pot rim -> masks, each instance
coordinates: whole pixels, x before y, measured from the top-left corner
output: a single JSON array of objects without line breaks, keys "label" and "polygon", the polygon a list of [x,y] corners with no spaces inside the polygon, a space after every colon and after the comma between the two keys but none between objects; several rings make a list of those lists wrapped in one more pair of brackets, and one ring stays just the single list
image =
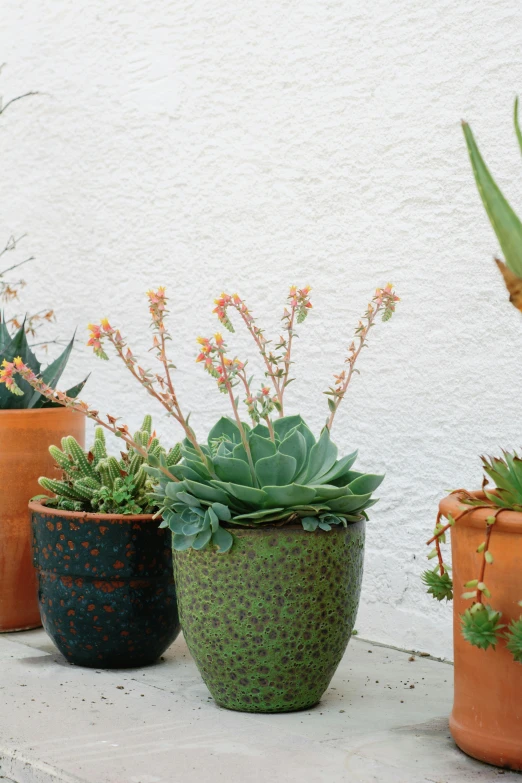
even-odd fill
[{"label": "pot rim", "polygon": [[77,414],[81,416],[86,416],[81,411],[77,411],[62,405],[58,405],[57,407],[37,408],[4,409],[0,409],[0,416],[5,415],[19,415],[54,414],[58,412],[66,412],[70,414]]},{"label": "pot rim", "polygon": [[[28,505],[29,511],[45,515],[61,516],[67,519],[73,519],[77,521],[88,521],[92,522],[99,521],[125,521],[129,522],[144,521],[153,521],[154,514],[127,515],[121,514],[109,514],[92,512],[72,511],[50,508],[46,506],[45,501],[34,501],[30,500]],[[157,516],[158,526],[161,517]]]},{"label": "pot rim", "polygon": [[[522,513],[507,509],[499,513],[495,527],[496,530],[512,533],[522,533]],[[483,529],[486,523],[486,518],[492,515],[491,509],[483,508],[476,508],[465,516],[461,521],[457,520],[457,525]],[[439,510],[446,519],[449,512],[455,518],[462,509],[468,509],[471,507],[458,500],[458,492],[453,492],[442,499],[439,504]],[[484,491],[473,491],[469,494],[478,499],[483,499],[486,497]]]}]

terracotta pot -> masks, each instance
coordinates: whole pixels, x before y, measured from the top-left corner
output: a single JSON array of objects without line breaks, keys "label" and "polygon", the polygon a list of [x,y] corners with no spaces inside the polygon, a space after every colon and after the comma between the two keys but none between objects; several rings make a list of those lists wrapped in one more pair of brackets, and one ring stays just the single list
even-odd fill
[{"label": "terracotta pot", "polygon": [[[450,720],[450,730],[457,745],[466,753],[480,760],[499,766],[522,771],[522,664],[515,662],[504,641],[500,641],[495,649],[481,650],[469,644],[461,634],[460,616],[471,603],[461,598],[464,583],[478,576],[482,556],[475,551],[485,537],[486,517],[491,515],[491,510],[477,509],[459,521],[451,530],[454,591],[454,679],[455,683],[454,704]],[[485,580],[492,595],[490,602],[494,609],[502,612],[504,624],[520,617],[522,610],[518,603],[522,598],[522,513],[507,511],[501,513],[492,531],[489,548],[494,558],[494,564],[487,566]],[[446,517],[449,512],[455,517],[465,507],[451,494],[440,502],[440,510]],[[483,493],[476,492],[475,497],[484,497]]]},{"label": "terracotta pot", "polygon": [[356,619],[362,579],[364,547],[364,525],[362,521],[346,527],[333,527],[331,531],[306,532],[301,526],[245,528],[234,528],[235,544],[227,554],[219,554],[215,549],[174,551],[174,571],[183,633],[190,651],[207,686],[219,706],[240,711],[274,713],[303,709],[316,705],[327,688],[345,651]]},{"label": "terracotta pot", "polygon": [[0,632],[17,631],[41,626],[38,608],[35,573],[32,563],[29,513],[27,508],[30,498],[43,492],[38,483],[38,478],[43,475],[50,476],[56,475],[55,464],[48,451],[49,446],[55,444],[59,446],[62,436],[73,435],[83,446],[85,430],[85,419],[83,415],[64,408],[37,409],[0,411]]},{"label": "terracotta pot", "polygon": [[39,503],[30,503],[32,515],[34,563],[38,570],[38,589],[41,617],[45,629],[58,648],[70,663],[87,667],[106,668],[136,667],[154,663],[174,640],[180,631],[173,576],[170,529],[159,529],[159,521],[150,515],[125,515],[72,512],[50,509]]}]

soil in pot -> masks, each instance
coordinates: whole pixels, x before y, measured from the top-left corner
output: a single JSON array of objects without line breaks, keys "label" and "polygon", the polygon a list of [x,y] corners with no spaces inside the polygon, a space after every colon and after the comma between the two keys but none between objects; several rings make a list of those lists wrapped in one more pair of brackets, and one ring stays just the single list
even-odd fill
[{"label": "soil in pot", "polygon": [[246,528],[234,528],[235,543],[229,553],[221,554],[209,547],[202,551],[174,552],[174,569],[182,627],[188,647],[211,694],[220,706],[241,711],[275,713],[309,708],[317,703],[326,689],[344,653],[356,619],[362,578],[364,545],[364,522],[336,527],[329,531],[306,532],[301,526]]},{"label": "soil in pot", "polygon": [[83,446],[85,427],[85,416],[65,408],[0,410],[0,633],[39,627],[41,623],[38,607],[36,576],[32,561],[30,520],[27,505],[32,496],[42,493],[37,479],[43,475],[53,475],[54,461],[48,451],[50,445],[60,444],[62,436],[73,435]]},{"label": "soil in pot", "polygon": [[[455,683],[454,703],[450,721],[450,730],[457,745],[466,753],[480,760],[499,766],[522,771],[522,664],[515,662],[504,640],[500,640],[495,649],[482,650],[469,644],[462,636],[460,616],[470,605],[470,601],[462,599],[463,584],[479,574],[481,555],[475,551],[485,537],[486,517],[491,516],[491,510],[477,509],[458,521],[451,530],[454,591],[454,676]],[[487,567],[485,580],[492,596],[487,602],[503,614],[502,622],[506,623],[522,614],[518,601],[522,599],[522,513],[507,511],[499,515],[491,533],[489,549],[494,558],[494,564]],[[441,501],[440,510],[446,516],[449,512],[456,518],[464,507],[454,493]],[[480,498],[483,493],[472,493]]]},{"label": "soil in pot", "polygon": [[171,536],[169,529],[158,529],[158,521],[149,515],[129,516],[68,512],[48,508],[38,503],[31,503],[33,535],[34,562],[38,572],[38,593],[42,622],[46,631],[69,662],[77,665],[100,668],[138,667],[154,663],[176,638],[180,629],[172,571]]}]

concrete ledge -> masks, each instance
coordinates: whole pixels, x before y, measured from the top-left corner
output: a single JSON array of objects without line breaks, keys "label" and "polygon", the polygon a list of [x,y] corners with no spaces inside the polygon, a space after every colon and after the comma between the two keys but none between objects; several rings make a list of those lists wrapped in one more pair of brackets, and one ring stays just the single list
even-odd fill
[{"label": "concrete ledge", "polygon": [[220,710],[210,698],[182,639],[177,640],[158,665],[138,670],[101,671],[69,666],[42,630],[0,635],[0,778],[13,783],[204,783],[208,781],[289,783],[298,780],[308,783],[352,781],[359,783],[483,783],[521,781],[522,777],[472,761],[457,749],[449,736],[447,718],[452,705],[452,665],[379,646],[354,638],[322,703],[312,710],[284,715],[254,715]]}]

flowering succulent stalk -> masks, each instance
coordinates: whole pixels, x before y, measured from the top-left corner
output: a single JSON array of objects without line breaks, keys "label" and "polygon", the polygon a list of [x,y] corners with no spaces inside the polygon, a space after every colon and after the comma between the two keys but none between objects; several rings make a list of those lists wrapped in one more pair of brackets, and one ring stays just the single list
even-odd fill
[{"label": "flowering succulent stalk", "polygon": [[[300,521],[306,531],[329,531],[335,525],[344,525],[366,518],[366,509],[376,502],[371,496],[384,477],[351,470],[357,452],[337,460],[337,448],[330,439],[330,427],[324,427],[317,441],[300,416],[283,416],[284,392],[290,382],[291,354],[296,325],[303,322],[311,307],[308,288],[291,287],[283,317],[283,334],[273,351],[242,300],[225,294],[217,301],[216,314],[227,329],[233,330],[226,311],[231,305],[239,312],[263,357],[272,389],[264,384],[256,395],[246,372],[246,362],[227,356],[227,348],[221,334],[198,340],[200,348],[197,359],[217,382],[218,389],[229,397],[234,418],[222,418],[211,431],[206,443],[199,444],[178,400],[172,378],[173,363],[167,357],[166,344],[171,338],[164,324],[167,302],[164,288],[148,292],[153,334],[152,349],[163,368],[163,373],[155,373],[141,367],[120,331],[104,319],[97,325],[90,325],[89,344],[100,358],[107,359],[106,344],[110,343],[131,374],[167,411],[182,427],[186,436],[181,448],[182,463],[172,466],[164,459],[148,455],[147,472],[157,480],[158,486],[152,498],[159,505],[164,521],[174,532],[174,547],[201,549],[211,544],[223,553],[232,546],[233,537],[226,527],[231,525],[284,524]],[[64,392],[55,392],[17,359],[6,368],[1,380],[16,394],[16,374],[46,396],[83,413],[122,438],[140,454],[144,454],[143,446],[132,439],[126,426],[109,416],[105,421],[85,403],[72,401]],[[360,334],[362,348],[377,313],[383,311],[383,321],[392,316],[397,299],[390,285],[377,291],[367,324]],[[244,389],[246,406],[252,425],[243,422],[240,411],[240,396],[235,393],[237,387]],[[336,394],[335,410],[346,392],[346,388]],[[270,417],[274,410],[280,415],[274,420]]]},{"label": "flowering succulent stalk", "polygon": [[391,318],[395,310],[396,304],[400,299],[396,295],[390,282],[385,288],[378,288],[372,301],[368,306],[366,311],[355,332],[355,336],[348,349],[349,353],[345,361],[348,365],[348,370],[343,370],[339,375],[334,375],[335,383],[325,393],[328,397],[328,405],[330,413],[326,426],[331,430],[336,413],[340,404],[346,393],[355,371],[355,365],[363,347],[367,344],[369,333],[375,322],[378,315],[382,313],[382,321],[386,322]]}]

